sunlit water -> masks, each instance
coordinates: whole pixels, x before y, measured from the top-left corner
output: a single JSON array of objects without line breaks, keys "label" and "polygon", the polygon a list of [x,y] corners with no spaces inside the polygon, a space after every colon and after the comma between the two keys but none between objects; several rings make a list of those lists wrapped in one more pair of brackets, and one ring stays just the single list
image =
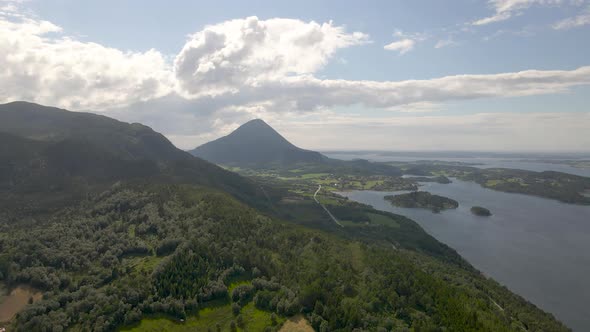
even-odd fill
[{"label": "sunlit water", "polygon": [[[452,184],[425,183],[421,189],[457,200],[460,204],[458,209],[435,214],[426,209],[396,208],[382,198],[386,195],[400,192],[353,191],[341,194],[359,202],[371,205],[377,209],[407,216],[419,223],[427,232],[456,250],[476,268],[543,309],[552,313],[575,331],[590,331],[590,253],[590,207],[561,203],[557,201],[519,194],[510,194],[484,188],[475,183],[453,179]],[[490,217],[479,217],[472,214],[469,209],[475,205],[486,207],[494,214]]]}]

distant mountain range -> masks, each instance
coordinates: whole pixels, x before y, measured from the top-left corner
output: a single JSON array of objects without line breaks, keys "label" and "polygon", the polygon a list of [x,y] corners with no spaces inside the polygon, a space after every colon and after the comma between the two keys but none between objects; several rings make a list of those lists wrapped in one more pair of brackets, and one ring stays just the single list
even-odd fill
[{"label": "distant mountain range", "polygon": [[194,155],[214,163],[225,164],[255,165],[276,163],[280,164],[307,163],[315,163],[327,161],[327,157],[318,152],[302,149],[292,144],[261,119],[255,119],[244,124],[228,135],[202,145],[189,152]]}]

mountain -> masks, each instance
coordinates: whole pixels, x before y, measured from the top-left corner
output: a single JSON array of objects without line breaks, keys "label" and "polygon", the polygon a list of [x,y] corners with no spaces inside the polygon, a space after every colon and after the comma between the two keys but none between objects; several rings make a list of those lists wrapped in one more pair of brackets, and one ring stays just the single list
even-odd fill
[{"label": "mountain", "polygon": [[25,102],[14,102],[0,105],[0,132],[11,134],[36,141],[57,142],[68,140],[81,140],[119,158],[129,160],[147,159],[157,161],[167,161],[188,159],[186,153],[178,149],[162,135],[143,125],[136,123],[130,124],[100,115],[80,112],[72,112],[58,108],[42,106],[37,104]]},{"label": "mountain", "polygon": [[239,164],[243,165],[248,164],[263,164],[276,163],[280,164],[307,163],[313,163],[325,161],[329,159],[320,153],[302,149],[292,144],[266,123],[263,120],[255,119],[244,124],[230,134],[200,146],[189,152],[192,154],[214,163],[223,164]]},{"label": "mountain", "polygon": [[250,168],[263,168],[267,167],[289,169],[296,168],[302,164],[309,168],[313,168],[318,173],[329,173],[342,172],[353,174],[398,176],[402,174],[400,169],[390,165],[375,163],[360,159],[348,161],[329,158],[318,152],[302,149],[292,144],[261,119],[255,119],[244,124],[228,135],[202,145],[189,152],[193,155],[217,164]]},{"label": "mountain", "polygon": [[[25,102],[15,102],[0,105],[0,194],[7,198],[0,201],[0,208],[11,210],[18,208],[19,215],[26,215],[38,211],[50,210],[67,205],[92,193],[97,193],[118,182],[178,183],[195,184],[225,191],[243,201],[255,206],[263,205],[268,196],[254,182],[180,150],[159,133],[144,125],[121,122],[101,115],[71,111]],[[24,198],[27,204],[12,204]]]}]

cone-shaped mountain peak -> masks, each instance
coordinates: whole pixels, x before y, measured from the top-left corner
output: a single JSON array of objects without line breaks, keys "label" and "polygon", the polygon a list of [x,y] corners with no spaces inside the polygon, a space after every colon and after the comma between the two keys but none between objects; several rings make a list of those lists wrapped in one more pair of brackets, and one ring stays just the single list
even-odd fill
[{"label": "cone-shaped mountain peak", "polygon": [[203,145],[189,152],[206,160],[217,163],[226,164],[255,164],[278,163],[315,162],[323,160],[325,157],[317,152],[305,150],[299,148],[292,144],[265,122],[260,119],[254,119],[244,124],[228,135]]}]

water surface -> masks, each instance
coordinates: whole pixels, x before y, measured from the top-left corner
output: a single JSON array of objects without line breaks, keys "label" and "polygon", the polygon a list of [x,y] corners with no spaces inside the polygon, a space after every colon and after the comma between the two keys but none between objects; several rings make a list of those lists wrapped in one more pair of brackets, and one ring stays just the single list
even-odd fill
[{"label": "water surface", "polygon": [[[588,307],[590,300],[590,207],[566,204],[553,200],[518,194],[505,193],[484,188],[475,183],[453,179],[452,184],[424,183],[421,189],[457,200],[460,204],[458,209],[435,214],[426,209],[396,208],[382,198],[386,195],[404,192],[353,191],[341,194],[359,202],[371,205],[377,209],[404,215],[418,222],[427,232],[456,250],[476,268],[543,309],[552,313],[575,331],[590,331],[590,311]],[[470,208],[476,205],[490,209],[493,215],[489,217],[479,217],[472,214]]]}]

